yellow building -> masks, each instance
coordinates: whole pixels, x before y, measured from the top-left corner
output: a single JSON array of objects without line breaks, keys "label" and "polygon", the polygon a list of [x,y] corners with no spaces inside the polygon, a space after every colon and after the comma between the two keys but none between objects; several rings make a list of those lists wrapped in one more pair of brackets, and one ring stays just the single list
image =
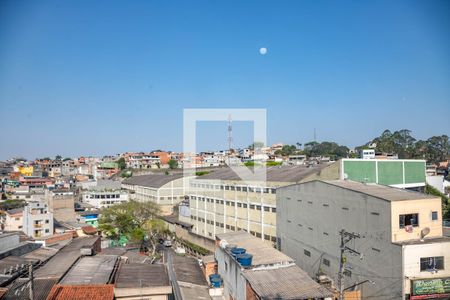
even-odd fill
[{"label": "yellow building", "polygon": [[33,166],[20,166],[18,169],[19,172],[24,176],[32,176],[33,174],[34,169]]}]

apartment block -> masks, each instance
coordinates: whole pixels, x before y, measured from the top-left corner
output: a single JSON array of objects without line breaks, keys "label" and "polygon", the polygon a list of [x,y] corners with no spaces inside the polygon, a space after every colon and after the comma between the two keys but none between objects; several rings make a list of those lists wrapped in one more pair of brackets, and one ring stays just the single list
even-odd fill
[{"label": "apartment block", "polygon": [[54,227],[53,226],[53,214],[50,212],[47,204],[42,202],[29,202],[27,206],[24,207],[24,211],[23,220],[24,224],[23,227],[23,231],[29,236],[37,238],[53,234]]}]

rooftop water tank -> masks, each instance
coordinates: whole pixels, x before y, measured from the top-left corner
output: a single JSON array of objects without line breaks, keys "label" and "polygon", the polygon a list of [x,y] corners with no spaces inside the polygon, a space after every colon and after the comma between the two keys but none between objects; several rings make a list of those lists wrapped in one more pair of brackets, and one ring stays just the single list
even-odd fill
[{"label": "rooftop water tank", "polygon": [[244,253],[236,256],[238,262],[244,267],[250,267],[252,265],[252,261],[253,255],[248,253]]},{"label": "rooftop water tank", "polygon": [[222,279],[219,277],[214,277],[211,279],[211,283],[212,287],[217,288],[219,288],[220,287],[222,283]]},{"label": "rooftop water tank", "polygon": [[242,248],[234,248],[230,250],[232,251],[231,252],[233,256],[236,256],[240,254],[244,254],[246,251],[246,249]]},{"label": "rooftop water tank", "polygon": [[220,278],[220,275],[218,274],[210,274],[209,277],[211,283],[212,281],[212,279],[215,278]]}]

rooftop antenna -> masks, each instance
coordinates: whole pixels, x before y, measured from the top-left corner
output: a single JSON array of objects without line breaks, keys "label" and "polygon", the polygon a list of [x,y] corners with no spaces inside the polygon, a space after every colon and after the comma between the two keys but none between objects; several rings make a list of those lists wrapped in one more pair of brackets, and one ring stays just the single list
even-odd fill
[{"label": "rooftop antenna", "polygon": [[228,144],[230,153],[231,153],[233,141],[232,132],[232,119],[231,114],[229,114],[228,119]]}]

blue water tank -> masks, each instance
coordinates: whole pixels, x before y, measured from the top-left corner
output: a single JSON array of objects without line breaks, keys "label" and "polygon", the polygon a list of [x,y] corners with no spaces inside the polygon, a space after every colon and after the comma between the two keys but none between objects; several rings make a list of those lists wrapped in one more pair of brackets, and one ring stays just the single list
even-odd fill
[{"label": "blue water tank", "polygon": [[218,274],[210,274],[209,276],[210,282],[212,282],[212,278],[220,278],[220,275]]},{"label": "blue water tank", "polygon": [[211,279],[211,283],[212,287],[218,288],[220,287],[222,283],[222,279],[219,277],[214,277],[212,278]]},{"label": "blue water tank", "polygon": [[231,249],[231,252],[233,256],[238,256],[236,255],[244,254],[246,251],[246,249],[242,248],[235,248]]},{"label": "blue water tank", "polygon": [[247,253],[243,253],[236,256],[237,260],[242,266],[246,267],[250,267],[252,264],[252,260],[253,256],[251,254]]}]

